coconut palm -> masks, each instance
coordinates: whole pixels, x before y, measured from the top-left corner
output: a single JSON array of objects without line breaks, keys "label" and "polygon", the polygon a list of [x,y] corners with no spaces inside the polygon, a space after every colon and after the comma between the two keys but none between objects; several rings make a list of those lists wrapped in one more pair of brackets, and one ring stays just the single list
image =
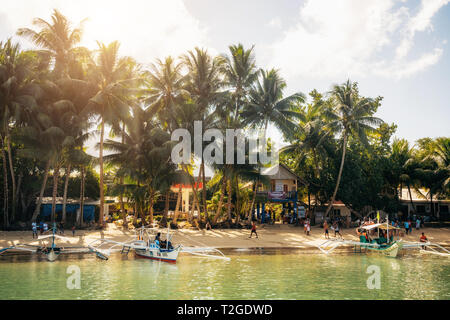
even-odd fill
[{"label": "coconut palm", "polygon": [[[202,121],[202,126],[203,132],[209,128],[213,122],[213,107],[223,94],[221,90],[223,85],[221,77],[221,68],[224,62],[222,58],[218,57],[211,57],[206,50],[195,47],[194,51],[190,51],[186,54],[182,56],[182,62],[188,71],[186,78],[185,88],[190,94],[192,100],[197,109],[197,120]],[[208,220],[206,197],[206,188],[205,163],[203,155],[197,155],[201,157],[200,173],[202,173],[202,182],[203,186],[202,193],[202,201],[205,219]]]},{"label": "coconut palm", "polygon": [[91,68],[90,80],[95,84],[97,93],[90,101],[90,111],[100,116],[100,140],[99,153],[100,175],[100,215],[99,224],[103,226],[104,212],[104,176],[103,147],[105,128],[105,124],[111,124],[114,131],[120,131],[119,124],[121,120],[126,119],[129,115],[129,106],[133,104],[132,98],[136,90],[133,89],[138,83],[136,76],[138,66],[134,60],[128,57],[119,57],[118,53],[120,45],[116,40],[108,45],[98,43],[99,47],[96,63]]},{"label": "coconut palm", "polygon": [[[225,76],[224,80],[224,84],[229,90],[231,94],[231,99],[234,110],[232,113],[232,119],[236,122],[242,110],[247,102],[248,92],[257,79],[259,71],[256,66],[255,58],[253,52],[254,46],[246,50],[242,44],[229,46],[230,55],[224,56],[225,62],[223,65],[222,72]],[[239,126],[238,122],[234,126],[235,127]]]},{"label": "coconut palm", "polygon": [[[6,147],[8,158],[12,187],[12,213],[11,220],[15,219],[17,187],[16,186],[16,176],[14,170],[11,148],[10,127],[13,124],[15,128],[23,125],[32,109],[36,107],[36,102],[35,97],[37,88],[33,81],[33,77],[35,65],[35,57],[32,52],[25,52],[20,50],[20,45],[12,43],[11,38],[4,42],[0,42],[0,137],[3,143]],[[2,158],[6,161],[6,157],[2,154]],[[5,186],[7,191],[7,180]]]},{"label": "coconut palm", "polygon": [[249,93],[249,101],[242,115],[245,119],[244,124],[254,127],[264,129],[264,136],[266,136],[268,124],[272,123],[283,133],[289,135],[295,128],[294,120],[300,117],[299,113],[295,110],[295,106],[299,103],[304,102],[305,96],[300,92],[284,97],[283,94],[286,87],[286,83],[279,75],[278,70],[272,69],[268,71],[261,70],[259,78],[252,87]]},{"label": "coconut palm", "polygon": [[360,140],[363,144],[368,145],[367,133],[375,130],[374,126],[378,126],[384,122],[380,119],[372,116],[378,106],[379,100],[377,99],[366,98],[359,95],[357,84],[349,81],[341,85],[335,85],[330,93],[331,97],[331,103],[332,109],[328,111],[328,115],[331,120],[328,126],[335,132],[341,134],[342,146],[342,153],[340,166],[335,188],[328,207],[325,214],[325,218],[333,206],[339,186],[342,175],[349,136]]},{"label": "coconut palm", "polygon": [[54,67],[53,72],[58,80],[59,78],[68,74],[69,65],[76,59],[76,53],[78,49],[77,45],[80,43],[83,31],[83,26],[84,20],[75,28],[72,27],[70,21],[62,14],[57,10],[55,8],[51,17],[51,21],[46,21],[41,18],[35,18],[32,24],[40,29],[38,31],[28,28],[22,28],[18,29],[17,34],[28,38],[36,45],[41,48],[40,52],[50,58],[54,61]]}]

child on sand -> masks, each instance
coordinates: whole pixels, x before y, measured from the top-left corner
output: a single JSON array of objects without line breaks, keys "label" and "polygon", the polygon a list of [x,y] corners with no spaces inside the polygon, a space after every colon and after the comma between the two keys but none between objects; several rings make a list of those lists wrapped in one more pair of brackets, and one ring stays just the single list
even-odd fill
[{"label": "child on sand", "polygon": [[252,222],[251,234],[249,238],[252,238],[253,233],[255,233],[257,239],[258,237],[256,230],[256,226],[255,222]]}]

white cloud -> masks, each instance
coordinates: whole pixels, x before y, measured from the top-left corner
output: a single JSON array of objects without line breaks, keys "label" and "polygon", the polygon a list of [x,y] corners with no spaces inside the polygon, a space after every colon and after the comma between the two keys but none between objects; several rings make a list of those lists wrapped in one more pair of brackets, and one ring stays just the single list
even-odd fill
[{"label": "white cloud", "polygon": [[[117,39],[121,42],[121,53],[125,55],[131,55],[143,63],[151,62],[157,57],[161,58],[169,54],[177,55],[196,46],[205,46],[206,40],[206,31],[194,17],[187,10],[182,0],[173,0],[169,1],[145,0],[122,1],[116,0],[80,0],[76,1],[48,0],[31,1],[27,0],[17,0],[13,1],[5,1],[0,8],[0,16],[7,16],[10,30],[15,30],[20,27],[32,27],[31,22],[34,17],[41,17],[49,20],[52,8],[57,8],[73,22],[77,23],[83,19],[89,18],[85,25],[85,31],[82,44],[92,49],[97,48],[96,40],[107,43]],[[3,34],[0,32],[0,37],[11,36]]]},{"label": "white cloud", "polygon": [[298,23],[284,33],[280,40],[272,45],[273,58],[271,64],[280,67],[286,77],[309,76],[320,78],[377,75],[398,78],[409,76],[423,70],[437,62],[442,54],[442,49],[436,48],[424,53],[418,58],[409,60],[405,59],[414,46],[414,37],[416,33],[432,29],[431,20],[441,7],[447,4],[450,0],[423,0],[416,16],[410,17],[410,9],[403,0],[344,0],[338,1],[316,0],[307,0],[300,10]]}]

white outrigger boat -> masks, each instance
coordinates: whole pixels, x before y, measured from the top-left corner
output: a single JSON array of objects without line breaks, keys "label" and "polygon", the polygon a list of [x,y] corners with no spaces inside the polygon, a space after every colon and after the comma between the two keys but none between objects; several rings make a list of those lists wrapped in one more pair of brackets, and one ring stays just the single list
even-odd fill
[{"label": "white outrigger boat", "polygon": [[[132,249],[138,257],[172,263],[176,263],[178,256],[181,252],[203,257],[214,259],[230,260],[230,258],[226,257],[221,251],[215,248],[207,247],[185,247],[179,244],[175,246],[171,242],[173,235],[169,227],[163,235],[158,229],[141,227],[137,231],[134,238],[127,242],[121,242],[105,239],[97,239],[90,243],[87,247],[101,259],[107,260],[112,252],[117,251],[127,255]],[[161,238],[165,233],[165,239]]]},{"label": "white outrigger boat", "polygon": [[55,241],[56,239],[68,241],[71,239],[63,237],[56,234],[57,231],[55,223],[52,229],[52,234],[48,235],[40,236],[32,242],[37,241],[41,241],[47,239],[51,239],[51,243],[47,244],[36,245],[30,244],[19,244],[4,248],[0,248],[0,254],[8,252],[18,252],[23,251],[32,253],[43,254],[45,255],[48,261],[52,262],[56,260],[62,252],[69,253],[84,253],[89,252],[86,248],[82,248],[70,247],[66,248],[56,245]]}]

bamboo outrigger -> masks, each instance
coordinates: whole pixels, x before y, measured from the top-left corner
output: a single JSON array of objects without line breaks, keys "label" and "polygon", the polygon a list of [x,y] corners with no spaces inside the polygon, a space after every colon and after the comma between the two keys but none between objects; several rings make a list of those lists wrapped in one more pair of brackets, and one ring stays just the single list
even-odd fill
[{"label": "bamboo outrigger", "polygon": [[[400,229],[392,226],[390,226],[388,222],[385,223],[381,223],[366,225],[360,228],[364,234],[360,234],[360,241],[342,240],[335,239],[326,241],[317,247],[324,253],[328,254],[335,250],[338,247],[344,245],[354,245],[355,251],[359,247],[359,252],[363,252],[362,249],[365,249],[364,252],[373,252],[381,254],[386,256],[396,258],[403,245],[403,241],[400,239],[394,240],[393,235],[393,230],[398,230]],[[369,233],[374,230],[378,230],[378,238],[370,238]],[[386,234],[386,237],[380,236],[380,229]],[[392,233],[388,233],[390,229]]]},{"label": "bamboo outrigger", "polygon": [[54,224],[52,230],[52,234],[48,235],[40,236],[36,240],[41,241],[47,239],[51,239],[51,243],[45,245],[19,244],[4,248],[0,249],[0,254],[8,252],[12,252],[23,251],[32,253],[43,254],[45,255],[48,261],[52,262],[56,260],[61,253],[85,253],[89,252],[88,248],[84,247],[69,247],[65,248],[61,246],[56,245],[56,239],[70,241],[70,239],[65,237],[60,236],[56,234],[57,231],[56,224]]},{"label": "bamboo outrigger", "polygon": [[[390,226],[388,222],[382,223],[372,224],[360,227],[366,234],[360,234],[360,241],[333,239],[328,240],[317,247],[322,253],[329,254],[339,247],[345,245],[354,247],[354,252],[366,253],[371,252],[375,252],[390,257],[397,257],[402,251],[410,249],[418,249],[421,254],[430,254],[447,257],[450,257],[450,251],[444,247],[436,243],[428,242],[406,242],[400,239],[394,240],[394,236],[388,232],[401,229],[393,226]],[[378,229],[378,238],[370,239],[369,232],[374,229]],[[380,229],[390,235],[388,238],[380,237]]]},{"label": "bamboo outrigger", "polygon": [[127,255],[132,249],[136,256],[149,259],[172,263],[176,263],[179,253],[188,253],[197,256],[214,259],[230,260],[230,258],[226,257],[221,251],[215,248],[207,247],[185,247],[181,245],[173,246],[171,242],[173,234],[168,227],[165,236],[165,240],[160,237],[161,233],[159,229],[140,227],[134,237],[135,238],[127,242],[121,242],[105,239],[97,239],[90,243],[88,247],[99,259],[107,260],[113,251],[117,251]]}]

